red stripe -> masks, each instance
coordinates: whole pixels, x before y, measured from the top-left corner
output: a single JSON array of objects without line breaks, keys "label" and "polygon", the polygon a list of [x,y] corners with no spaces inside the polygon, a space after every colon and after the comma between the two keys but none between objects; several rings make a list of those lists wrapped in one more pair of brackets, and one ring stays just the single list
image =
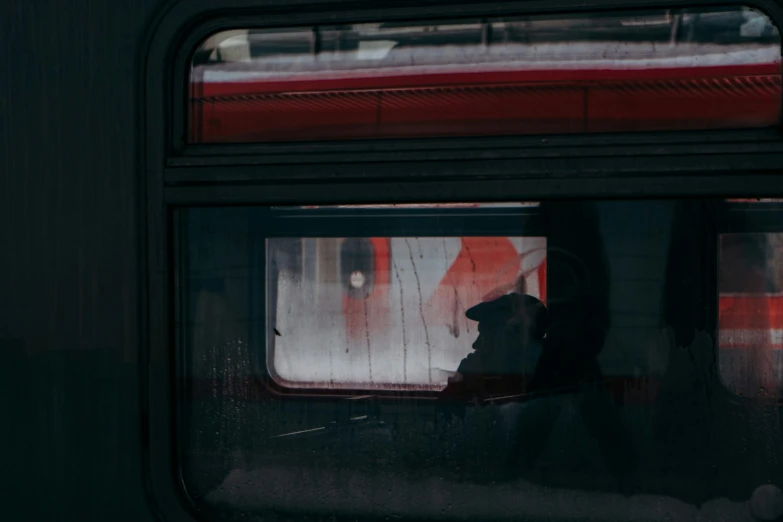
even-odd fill
[{"label": "red stripe", "polygon": [[[679,129],[764,127],[778,124],[781,111],[781,82],[779,65],[769,65],[667,70],[503,72],[502,81],[494,73],[411,76],[283,83],[261,82],[209,84],[204,87],[211,94],[224,96],[196,101],[195,105],[206,105],[203,117],[203,142],[239,142],[292,140],[347,139],[497,134],[527,134]],[[589,83],[573,81],[579,75],[591,79]],[[370,85],[376,90],[361,90]],[[226,96],[243,92],[244,96]],[[552,82],[560,75],[562,82]]]},{"label": "red stripe", "polygon": [[547,262],[545,258],[544,260],[540,265],[537,271],[539,285],[540,301],[546,304],[547,302],[547,295],[546,291],[547,287]]},{"label": "red stripe", "polygon": [[741,296],[724,296],[719,298],[719,324],[721,329],[743,330],[783,329],[783,296]]}]

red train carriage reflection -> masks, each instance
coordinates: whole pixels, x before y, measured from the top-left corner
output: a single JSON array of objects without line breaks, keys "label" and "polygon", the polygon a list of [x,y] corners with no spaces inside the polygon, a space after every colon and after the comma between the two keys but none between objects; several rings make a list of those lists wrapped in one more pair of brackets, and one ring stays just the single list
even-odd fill
[{"label": "red train carriage reflection", "polygon": [[398,24],[362,24],[281,30],[251,30],[217,33],[201,47],[191,71],[191,140],[195,143],[356,139],[435,136],[609,132],[762,127],[779,123],[781,97],[779,32],[766,16],[750,8],[710,13],[668,11],[567,19],[502,19],[417,22]]},{"label": "red train carriage reflection", "polygon": [[673,59],[668,67],[615,69],[610,62],[593,69],[547,69],[518,71],[486,70],[481,72],[425,73],[398,77],[348,78],[322,78],[268,82],[238,81],[198,84],[194,116],[198,120],[196,142],[214,142],[344,139],[496,134],[611,132],[644,130],[755,127],[769,126],[778,123],[781,105],[780,62],[706,67],[682,67]]}]

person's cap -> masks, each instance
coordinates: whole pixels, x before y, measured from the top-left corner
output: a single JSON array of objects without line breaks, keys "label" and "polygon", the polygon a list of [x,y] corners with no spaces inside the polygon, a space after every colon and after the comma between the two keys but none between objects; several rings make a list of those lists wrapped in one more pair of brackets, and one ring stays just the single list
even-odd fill
[{"label": "person's cap", "polygon": [[504,295],[496,299],[481,303],[468,309],[465,314],[468,319],[482,323],[504,323],[516,319],[522,320],[526,318],[531,321],[533,334],[537,338],[542,338],[546,333],[549,327],[549,316],[546,308],[542,302],[533,296],[513,293]]}]

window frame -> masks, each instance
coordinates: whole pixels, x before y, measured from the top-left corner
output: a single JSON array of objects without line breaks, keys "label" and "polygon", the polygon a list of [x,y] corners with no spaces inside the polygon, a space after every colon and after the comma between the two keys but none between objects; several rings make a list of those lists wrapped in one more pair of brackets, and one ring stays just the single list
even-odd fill
[{"label": "window frame", "polygon": [[[268,240],[284,238],[399,237],[405,237],[411,225],[416,224],[416,237],[546,237],[545,221],[538,206],[474,209],[455,208],[395,209],[382,208],[374,209],[330,208],[308,209],[266,207],[250,210],[254,214],[248,216],[252,226],[247,239],[251,244],[248,254],[250,264],[262,268],[250,278],[252,301],[250,308],[254,313],[267,318],[269,271],[267,256]],[[249,394],[259,393],[287,400],[298,398],[334,400],[353,399],[359,396],[371,396],[380,400],[391,399],[431,400],[437,398],[437,391],[409,388],[390,389],[361,386],[338,388],[322,388],[282,384],[270,359],[270,343],[275,337],[266,322],[259,321],[250,331],[250,343],[265,347],[267,351],[253,351],[248,354],[251,373],[243,381]],[[178,288],[174,294],[176,319],[176,342],[187,338],[183,329],[187,323],[184,306],[181,301],[182,288]],[[174,242],[178,245],[174,252],[175,264],[174,285],[181,281],[182,265],[176,254],[186,248],[183,242],[185,232],[176,226]],[[175,370],[180,396],[188,396],[187,384],[195,380],[183,373],[183,362],[178,362]],[[451,236],[444,236],[445,231],[456,225],[460,231]],[[183,347],[177,344],[177,357],[182,355]],[[404,221],[388,219],[396,214]],[[503,222],[507,218],[514,218],[513,222]],[[179,213],[175,220],[181,219]]]},{"label": "window frame", "polygon": [[[276,238],[405,237],[410,229],[406,224],[416,222],[416,238],[464,237],[546,237],[546,226],[538,206],[532,207],[481,209],[321,209],[302,210],[287,209],[262,224],[252,234],[251,242],[264,243],[258,250],[263,253],[259,262],[267,262],[267,240]],[[274,348],[264,354],[257,354],[251,362],[256,374],[264,378],[263,385],[272,393],[287,398],[299,396],[341,399],[370,395],[379,399],[389,398],[396,399],[402,398],[431,400],[437,398],[437,392],[413,388],[387,389],[356,386],[352,388],[318,388],[303,386],[286,385],[278,380],[274,366],[268,358],[274,353]],[[269,264],[256,288],[262,302],[259,310],[268,320],[271,314],[267,309],[269,295],[267,287]],[[264,323],[255,334],[256,342],[263,343],[267,351],[274,336]],[[310,237],[304,235],[308,229],[306,220],[316,220],[318,227],[330,230]],[[458,224],[463,227],[457,235],[445,236],[441,228],[448,229],[450,224]],[[346,219],[354,218],[351,234],[342,234]],[[281,233],[283,221],[292,218],[296,225]],[[406,223],[390,222],[389,218],[395,214],[401,214]],[[514,222],[500,223],[496,222],[509,217],[517,218]],[[470,212],[470,218],[464,219],[465,212]]]},{"label": "window frame", "polygon": [[[783,215],[783,201],[774,201],[772,202],[736,202],[728,203],[726,211],[722,214],[716,231],[718,244],[717,251],[720,256],[720,248],[719,243],[722,236],[734,234],[744,235],[763,234],[783,234],[783,221],[774,217]],[[720,340],[721,330],[719,313],[716,309],[715,325],[716,329],[716,351],[717,377],[723,390],[731,394],[736,402],[745,403],[753,399],[743,397],[726,382],[722,371],[720,355]],[[783,296],[783,292],[767,292],[760,294],[749,292],[721,292],[718,286],[718,302],[722,296],[742,301],[746,299],[763,298],[780,300]],[[776,396],[777,404],[783,404],[783,395]]]},{"label": "window frame", "polygon": [[783,129],[661,132],[559,136],[516,136],[412,139],[342,142],[189,145],[185,143],[189,67],[191,50],[209,34],[219,30],[248,26],[302,26],[312,24],[402,19],[470,17],[729,5],[743,5],[762,10],[783,32],[783,2],[779,0],[666,0],[516,0],[482,3],[476,0],[406,0],[392,7],[379,0],[277,0],[172,0],[162,8],[145,33],[139,61],[139,143],[142,268],[142,327],[144,347],[140,353],[144,476],[150,502],[166,521],[186,521],[203,517],[186,493],[177,459],[177,423],[174,309],[176,256],[173,209],[187,206],[250,205],[475,202],[526,201],[559,198],[596,198],[783,197]]}]

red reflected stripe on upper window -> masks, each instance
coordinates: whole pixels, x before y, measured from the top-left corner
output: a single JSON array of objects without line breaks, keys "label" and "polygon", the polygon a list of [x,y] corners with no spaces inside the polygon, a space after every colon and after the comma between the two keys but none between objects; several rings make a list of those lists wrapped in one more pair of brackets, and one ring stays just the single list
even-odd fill
[{"label": "red reflected stripe on upper window", "polygon": [[781,63],[654,69],[553,70],[438,74],[414,74],[343,78],[209,83],[191,88],[194,141],[200,142],[236,142],[329,139],[346,139],[494,134],[524,134],[760,127],[779,124],[781,108]]}]

